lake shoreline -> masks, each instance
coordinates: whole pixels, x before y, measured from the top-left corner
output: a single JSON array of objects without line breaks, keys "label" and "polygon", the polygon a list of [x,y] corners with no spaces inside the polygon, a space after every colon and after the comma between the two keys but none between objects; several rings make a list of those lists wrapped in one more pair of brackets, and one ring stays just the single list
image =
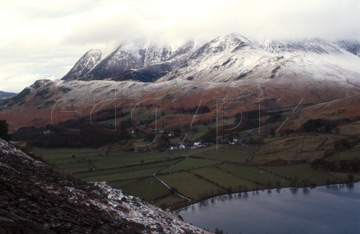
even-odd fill
[{"label": "lake shoreline", "polygon": [[188,203],[185,205],[180,206],[173,209],[169,208],[171,212],[175,214],[183,209],[187,207],[213,199],[227,195],[242,194],[248,193],[250,192],[254,192],[274,190],[289,189],[289,190],[294,189],[303,189],[305,188],[314,189],[318,187],[329,186],[340,185],[349,186],[354,186],[354,184],[360,183],[360,179],[350,183],[337,183],[321,184],[313,186],[299,186],[301,187],[286,186],[277,188],[261,189],[256,189],[238,192],[226,193],[221,194],[203,199]]},{"label": "lake shoreline", "polygon": [[319,186],[312,188],[307,187],[297,188],[293,191],[291,187],[283,188],[277,191],[273,188],[269,193],[265,190],[255,193],[233,193],[228,196],[224,195],[217,196],[179,209],[172,212],[187,222],[211,231],[221,230],[225,233],[245,233],[249,234],[256,233],[282,234],[291,233],[295,234],[310,233],[324,234],[333,233],[353,233],[360,228],[360,218],[358,214],[360,207],[360,182],[358,181],[351,184],[332,184]]}]

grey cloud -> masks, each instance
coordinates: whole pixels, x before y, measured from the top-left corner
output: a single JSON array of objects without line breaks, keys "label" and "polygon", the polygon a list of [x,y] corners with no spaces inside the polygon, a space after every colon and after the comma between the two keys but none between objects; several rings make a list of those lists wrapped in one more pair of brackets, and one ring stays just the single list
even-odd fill
[{"label": "grey cloud", "polygon": [[[219,1],[191,0],[121,0],[105,0],[101,1],[91,0],[72,0],[54,1],[22,0],[4,1],[0,0],[2,5],[0,9],[0,28],[3,32],[0,42],[1,63],[0,72],[0,89],[7,87],[7,91],[17,91],[39,78],[53,77],[61,78],[83,53],[93,47],[111,47],[125,40],[130,40],[140,37],[150,37],[170,42],[182,41],[191,39],[202,40],[208,40],[220,35],[236,32],[251,38],[262,39],[285,39],[320,38],[332,40],[343,39],[360,39],[360,0],[271,0],[223,0]],[[50,28],[56,31],[51,33],[44,32]],[[10,18],[1,18],[13,12]]]},{"label": "grey cloud", "polygon": [[[188,39],[192,37],[198,37],[206,39],[222,34],[237,32],[252,37],[267,39],[276,39],[320,38],[327,39],[360,38],[359,24],[360,20],[360,3],[356,0],[339,1],[335,0],[305,1],[286,1],[282,0],[272,1],[255,0],[251,1],[234,1],[224,0],[218,7],[210,9],[205,6],[194,11],[189,16],[186,11],[183,16],[174,18],[161,16],[157,19],[154,15],[163,13],[158,9],[149,8],[145,15],[146,6],[136,7],[132,4],[127,4],[128,8],[117,13],[112,12],[101,18],[94,18],[87,23],[75,24],[69,34],[64,37],[63,43],[107,43],[111,41],[119,41],[133,38],[140,35],[157,35],[166,37],[170,40],[177,39]],[[144,5],[147,1],[139,1]],[[187,1],[183,4],[187,4],[191,1]]]}]

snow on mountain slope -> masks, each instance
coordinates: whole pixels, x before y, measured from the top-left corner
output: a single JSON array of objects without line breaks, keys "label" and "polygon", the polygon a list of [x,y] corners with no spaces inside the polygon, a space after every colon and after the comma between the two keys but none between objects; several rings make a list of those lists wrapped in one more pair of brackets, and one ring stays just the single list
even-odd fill
[{"label": "snow on mountain slope", "polygon": [[259,44],[259,46],[272,53],[282,53],[286,52],[295,53],[303,53],[326,54],[338,54],[342,53],[341,49],[335,44],[324,40],[316,39],[312,40],[306,39],[305,40],[293,41],[282,41],[270,40],[272,41],[266,40],[263,44]]},{"label": "snow on mountain slope", "polygon": [[[79,106],[82,111],[70,118],[87,116],[106,107],[98,102],[112,102],[118,106],[126,103],[128,107],[148,98],[160,98],[170,107],[174,101],[184,102],[187,108],[193,108],[198,102],[200,97],[213,104],[216,98],[228,96],[238,97],[239,103],[249,110],[254,110],[259,102],[267,103],[271,99],[274,107],[295,105],[303,98],[303,103],[318,103],[346,97],[356,94],[360,87],[360,57],[355,55],[351,45],[357,45],[352,41],[344,50],[344,45],[320,40],[286,41],[252,41],[242,36],[232,34],[216,38],[197,49],[197,44],[192,42],[179,47],[174,47],[151,43],[139,42],[125,43],[98,62],[99,53],[92,51],[78,65],[78,74],[84,74],[74,80],[48,81],[39,81],[13,98],[5,99],[0,106],[0,118],[8,119],[12,130],[24,126],[43,126],[52,122],[53,110]],[[97,66],[91,67],[97,61]],[[61,122],[59,118],[55,123]],[[91,79],[103,79],[97,81]]]},{"label": "snow on mountain slope", "polygon": [[360,57],[360,42],[356,40],[340,40],[342,41],[338,41],[337,43],[340,47],[349,52]]},{"label": "snow on mountain slope", "polygon": [[222,82],[235,81],[243,79],[270,79],[278,77],[283,77],[288,78],[301,75],[306,78],[326,80],[339,79],[346,82],[346,79],[358,79],[360,74],[360,59],[356,56],[336,44],[320,40],[286,41],[267,41],[263,42],[251,41],[246,38],[232,34],[223,37],[219,37],[206,44],[194,53],[184,65],[161,78],[156,82],[161,82],[174,79],[191,80],[201,82]]},{"label": "snow on mountain slope", "polygon": [[101,58],[101,51],[98,50],[90,51],[83,56],[75,65],[73,69],[62,79],[67,80],[72,80],[76,79],[85,80],[100,80],[104,79],[119,80],[128,80],[153,81],[164,75],[173,69],[181,65],[196,49],[197,44],[192,41],[179,46],[172,46],[165,44],[155,43],[150,41],[140,40],[122,43],[119,47],[114,50],[107,56]]},{"label": "snow on mountain slope", "polygon": [[[266,53],[258,53],[252,48],[251,44],[238,38],[234,35],[228,35],[228,36],[216,38],[203,46],[193,54],[185,64],[181,67],[161,78],[157,82],[176,79],[182,79],[200,82],[223,82],[228,81],[236,74],[240,76],[249,72],[258,64],[267,59]],[[238,53],[239,49],[243,52]]]},{"label": "snow on mountain slope", "polygon": [[[325,102],[354,95],[359,92],[360,82],[334,78],[330,80],[313,79],[302,75],[295,75],[289,71],[286,75],[274,78],[258,79],[241,79],[234,82],[199,82],[177,79],[156,83],[147,82],[125,81],[120,82],[112,81],[57,81],[43,80],[37,82],[13,98],[7,99],[0,106],[0,119],[7,119],[11,130],[16,130],[22,127],[43,127],[49,124],[56,124],[71,119],[83,118],[90,119],[91,124],[97,122],[97,112],[112,109],[116,106],[118,110],[135,108],[139,105],[159,106],[166,109],[177,108],[192,109],[200,103],[209,107],[215,112],[217,99],[227,98],[234,101],[228,116],[232,116],[242,111],[258,110],[260,102],[263,108],[276,108],[294,106],[301,100],[303,104],[309,104]],[[176,124],[178,118],[176,114],[168,118],[169,122]],[[188,121],[182,120],[185,125]]]},{"label": "snow on mountain slope", "polygon": [[96,66],[98,62],[102,59],[102,54],[104,53],[100,50],[96,49],[91,49],[83,55],[70,71],[65,75],[63,79],[66,80],[72,80],[77,79],[82,76],[86,75],[90,70]]},{"label": "snow on mountain slope", "polygon": [[348,76],[348,72],[359,72],[360,43],[354,40],[331,42],[319,39],[291,41],[262,41],[250,40],[243,36],[235,34],[224,35],[204,44],[191,41],[180,46],[174,46],[143,40],[138,40],[130,42],[125,42],[106,56],[99,50],[92,50],[86,53],[63,79],[68,80],[114,80],[118,81],[127,80],[134,80],[146,82],[160,82],[173,79],[190,80],[198,82],[225,82],[253,78],[273,78],[277,76],[286,76],[290,73],[297,74],[304,74],[313,78],[324,79],[334,77],[343,78]]}]

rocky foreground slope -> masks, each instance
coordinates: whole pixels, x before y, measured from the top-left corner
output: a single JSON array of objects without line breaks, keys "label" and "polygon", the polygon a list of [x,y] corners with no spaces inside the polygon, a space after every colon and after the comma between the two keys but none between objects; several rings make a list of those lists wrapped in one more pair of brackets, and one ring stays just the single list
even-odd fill
[{"label": "rocky foreground slope", "polygon": [[99,184],[91,184],[74,179],[69,175],[65,175],[33,156],[27,154],[0,139],[0,233],[118,233],[207,233],[207,232],[182,221],[170,213],[145,203],[137,198],[123,194],[120,190],[114,189],[103,183]]}]

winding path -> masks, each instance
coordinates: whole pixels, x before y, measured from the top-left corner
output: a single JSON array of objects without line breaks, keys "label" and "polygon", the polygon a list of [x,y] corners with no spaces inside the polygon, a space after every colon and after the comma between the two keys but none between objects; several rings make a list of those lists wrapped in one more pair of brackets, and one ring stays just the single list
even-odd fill
[{"label": "winding path", "polygon": [[[157,173],[165,169],[162,169],[158,171],[154,173],[153,172],[153,177],[155,178],[161,183],[165,186],[171,191],[172,191],[177,195],[182,198],[188,201],[192,201],[192,199],[181,194],[176,191],[174,191],[174,189],[161,179],[157,176]],[[184,159],[176,163],[176,164],[180,162],[181,162],[190,156],[186,155],[182,155],[180,156],[184,156]],[[175,164],[173,164],[168,167],[175,165]]]}]

